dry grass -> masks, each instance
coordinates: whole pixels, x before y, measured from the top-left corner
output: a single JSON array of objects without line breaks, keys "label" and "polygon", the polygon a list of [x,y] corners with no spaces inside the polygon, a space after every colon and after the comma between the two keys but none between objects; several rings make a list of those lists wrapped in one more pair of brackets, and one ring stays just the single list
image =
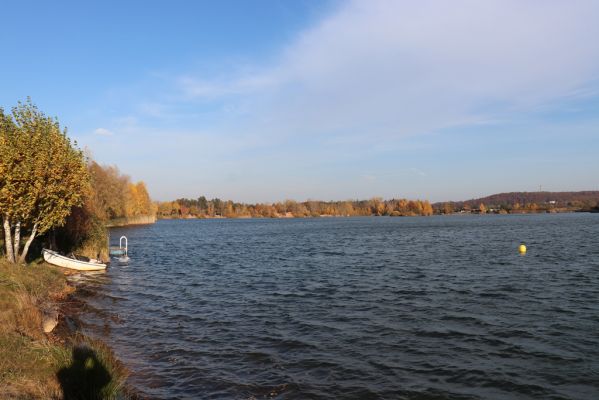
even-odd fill
[{"label": "dry grass", "polygon": [[28,398],[33,399],[48,399],[61,398],[61,389],[55,375],[57,370],[65,364],[65,353],[67,349],[59,345],[46,341],[36,341],[17,334],[5,334],[0,336],[0,397],[8,399]]},{"label": "dry grass", "polygon": [[40,340],[44,338],[44,333],[39,329],[42,325],[43,317],[38,306],[39,298],[24,291],[18,291],[14,294],[15,302],[14,326],[8,325],[13,328],[15,332],[35,340]]},{"label": "dry grass", "polygon": [[39,332],[41,326],[42,316],[40,310],[52,308],[55,301],[65,297],[72,289],[68,286],[62,273],[57,269],[49,267],[45,264],[34,264],[26,266],[13,265],[0,260],[0,311],[0,333],[16,332],[33,339],[41,339],[44,334]]},{"label": "dry grass", "polygon": [[73,342],[70,363],[58,371],[57,375],[62,387],[65,397],[72,399],[111,399],[124,398],[123,393],[127,372],[124,366],[115,358],[113,353],[104,343],[82,336],[77,336]]},{"label": "dry grass", "polygon": [[[9,399],[110,399],[117,398],[122,389],[127,372],[114,357],[109,348],[100,342],[91,340],[79,335],[64,341],[43,333],[42,326],[44,311],[57,307],[55,302],[67,296],[73,290],[67,284],[63,272],[44,263],[19,266],[0,261],[0,399]],[[105,377],[100,387],[96,376],[100,375]],[[83,363],[79,362],[82,354],[86,356]],[[89,368],[90,362],[95,368]]]},{"label": "dry grass", "polygon": [[81,247],[76,250],[76,254],[84,256],[89,258],[101,260],[105,262],[110,260],[110,259],[107,247],[104,243],[100,246],[91,242],[85,242]]}]

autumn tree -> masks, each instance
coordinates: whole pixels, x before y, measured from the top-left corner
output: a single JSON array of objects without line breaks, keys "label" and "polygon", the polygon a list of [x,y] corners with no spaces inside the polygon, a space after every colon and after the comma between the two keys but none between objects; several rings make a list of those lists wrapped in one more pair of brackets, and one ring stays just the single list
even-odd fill
[{"label": "autumn tree", "polygon": [[156,212],[156,206],[152,203],[144,182],[132,183],[129,176],[121,174],[116,166],[103,166],[90,159],[88,165],[92,188],[92,194],[89,203],[94,205],[93,213],[100,219],[105,222],[111,219],[127,217],[134,217],[144,215],[154,215]]},{"label": "autumn tree", "polygon": [[129,183],[129,178],[121,175],[117,167],[113,166],[103,166],[90,159],[88,167],[93,189],[92,198],[95,208],[94,212],[101,220],[106,221],[113,218],[117,218],[125,216],[126,198]]},{"label": "autumn tree", "polygon": [[[6,115],[0,108],[0,211],[2,215],[7,259],[11,262],[23,262],[35,237],[53,227],[63,225],[73,206],[82,205],[84,194],[89,187],[89,179],[83,154],[68,138],[66,130],[61,130],[58,120],[45,116],[29,99],[24,103],[20,103],[12,109],[11,115]],[[21,234],[29,234],[28,238],[21,250]]]},{"label": "autumn tree", "polygon": [[150,215],[153,208],[151,201],[144,182],[141,181],[135,184],[128,182],[125,197],[125,217],[131,217],[143,215]]},{"label": "autumn tree", "polygon": [[480,213],[482,214],[487,213],[487,208],[484,203],[480,202],[482,203],[480,203],[478,208]]},{"label": "autumn tree", "polygon": [[382,198],[378,197],[375,197],[369,200],[369,204],[371,212],[371,214],[379,216],[384,214],[385,206]]},{"label": "autumn tree", "polygon": [[425,200],[422,204],[422,215],[426,216],[430,216],[433,215],[433,208],[429,201],[427,200]]},{"label": "autumn tree", "polygon": [[448,202],[447,202],[443,204],[442,213],[445,214],[452,214],[454,210],[452,204]]}]

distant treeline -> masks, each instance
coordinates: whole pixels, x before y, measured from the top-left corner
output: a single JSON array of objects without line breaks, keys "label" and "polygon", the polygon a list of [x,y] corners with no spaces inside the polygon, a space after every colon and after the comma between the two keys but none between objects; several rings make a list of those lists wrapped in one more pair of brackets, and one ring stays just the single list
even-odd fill
[{"label": "distant treeline", "polygon": [[559,192],[552,192],[540,191],[538,192],[513,192],[496,194],[481,198],[464,201],[457,201],[438,203],[432,204],[435,211],[441,213],[466,212],[524,213],[531,212],[585,211],[596,209],[599,205],[599,191]]},{"label": "distant treeline", "polygon": [[190,217],[205,218],[261,218],[307,217],[338,216],[424,216],[433,215],[433,209],[429,201],[399,199],[385,200],[381,198],[374,198],[369,200],[353,201],[313,201],[297,202],[290,199],[284,202],[251,204],[233,202],[229,200],[225,201],[217,198],[210,200],[202,196],[197,199],[179,199],[172,201],[158,203],[158,218],[186,218]]},{"label": "distant treeline", "polygon": [[183,198],[171,201],[157,203],[157,218],[261,218],[352,216],[425,216],[435,214],[470,213],[524,213],[547,212],[582,211],[597,210],[599,206],[599,191],[583,191],[581,192],[517,192],[496,194],[482,198],[463,201],[440,202],[433,204],[426,200],[416,200],[398,199],[384,200],[378,197],[369,200],[323,201],[310,200],[303,202],[288,200],[283,202],[250,204],[218,199],[208,199],[204,196],[194,199]]}]

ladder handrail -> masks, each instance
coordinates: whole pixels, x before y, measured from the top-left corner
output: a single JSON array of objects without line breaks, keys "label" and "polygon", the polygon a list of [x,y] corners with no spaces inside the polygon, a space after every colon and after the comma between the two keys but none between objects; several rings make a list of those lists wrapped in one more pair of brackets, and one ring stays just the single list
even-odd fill
[{"label": "ladder handrail", "polygon": [[128,247],[128,241],[126,237],[124,235],[120,237],[119,242],[119,247],[122,248],[123,248],[122,244],[123,238],[125,241],[125,248],[124,246],[125,251],[125,255],[127,255]]}]

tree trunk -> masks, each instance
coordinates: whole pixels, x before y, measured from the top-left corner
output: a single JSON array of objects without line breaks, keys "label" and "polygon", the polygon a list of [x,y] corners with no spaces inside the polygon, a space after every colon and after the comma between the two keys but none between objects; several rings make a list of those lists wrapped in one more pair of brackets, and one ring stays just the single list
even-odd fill
[{"label": "tree trunk", "polygon": [[38,224],[39,223],[35,223],[33,227],[32,231],[25,245],[19,261],[24,262],[30,246],[37,232]]},{"label": "tree trunk", "polygon": [[14,250],[12,251],[14,251],[13,255],[15,260],[19,259],[20,241],[20,231],[21,225],[20,221],[18,221],[15,226],[14,233],[14,247],[13,245]]},{"label": "tree trunk", "polygon": [[11,231],[11,227],[8,215],[5,215],[4,218],[4,224],[3,222],[5,236],[5,240],[6,254],[8,261],[14,263],[15,261]]},{"label": "tree trunk", "polygon": [[56,237],[56,230],[57,229],[53,228],[49,231],[48,238],[48,245],[50,250],[57,250]]}]

